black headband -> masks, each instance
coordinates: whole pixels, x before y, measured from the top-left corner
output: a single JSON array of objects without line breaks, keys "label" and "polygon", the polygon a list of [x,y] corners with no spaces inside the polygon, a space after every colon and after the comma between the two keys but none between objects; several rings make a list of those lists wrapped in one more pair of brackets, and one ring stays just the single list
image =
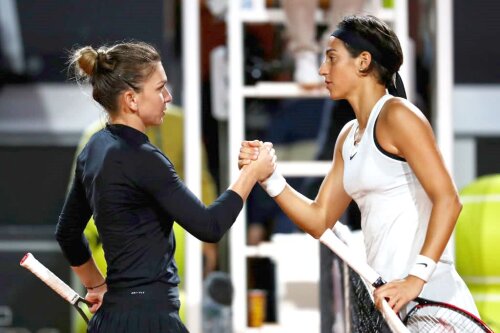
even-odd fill
[{"label": "black headband", "polygon": [[[379,50],[368,40],[364,38],[356,32],[341,28],[339,28],[330,35],[340,39],[354,48],[359,50],[368,51],[371,55],[374,60],[386,68],[389,68],[384,62],[384,58]],[[387,87],[390,94],[394,96],[401,97],[406,99],[406,94],[403,82],[399,74],[396,71],[394,80]]]},{"label": "black headband", "polygon": [[339,28],[330,35],[340,39],[354,48],[359,50],[368,51],[377,62],[383,65],[383,58],[380,52],[371,42],[364,38],[356,32],[348,30],[341,28]]}]

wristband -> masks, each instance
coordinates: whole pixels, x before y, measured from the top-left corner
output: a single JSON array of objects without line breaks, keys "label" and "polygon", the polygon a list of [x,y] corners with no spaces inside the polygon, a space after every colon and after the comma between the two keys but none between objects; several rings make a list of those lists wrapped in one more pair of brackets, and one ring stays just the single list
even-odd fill
[{"label": "wristband", "polygon": [[285,179],[279,171],[277,167],[274,171],[271,176],[264,181],[260,183],[261,187],[267,192],[270,197],[275,197],[281,193],[284,189],[286,185],[287,184]]},{"label": "wristband", "polygon": [[422,255],[418,255],[416,259],[415,263],[409,274],[417,277],[425,281],[426,282],[429,280],[435,269],[437,264],[430,258]]},{"label": "wristband", "polygon": [[88,290],[91,290],[96,289],[106,284],[106,280],[105,279],[103,283],[96,286],[90,287],[84,287]]}]

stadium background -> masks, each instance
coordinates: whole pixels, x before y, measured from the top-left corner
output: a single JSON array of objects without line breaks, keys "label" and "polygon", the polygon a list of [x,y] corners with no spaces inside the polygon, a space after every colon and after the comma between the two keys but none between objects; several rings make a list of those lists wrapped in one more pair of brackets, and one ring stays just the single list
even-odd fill
[{"label": "stadium background", "polygon": [[[66,52],[75,45],[110,43],[119,40],[145,40],[157,46],[161,52],[171,83],[175,103],[179,105],[183,102],[182,51],[182,1],[151,0],[143,3],[131,0],[85,1],[50,0],[41,2],[32,0],[3,1],[0,6],[1,25],[0,80],[0,257],[4,263],[0,269],[0,332],[15,332],[14,327],[27,327],[30,331],[42,333],[42,327],[56,327],[53,332],[66,332],[74,315],[69,307],[20,268],[17,263],[27,249],[39,253],[38,258],[52,268],[63,280],[75,282],[53,239],[54,226],[63,201],[77,144],[83,129],[102,114],[80,89],[68,82],[65,68]],[[500,95],[500,45],[497,41],[500,30],[500,2],[493,0],[457,0],[453,2],[453,93],[451,102],[453,106],[454,176],[459,188],[464,190],[480,176],[500,174],[500,115],[498,103]],[[213,16],[201,0],[201,38],[202,138],[208,150],[208,166],[220,191],[228,181],[226,161],[227,155],[227,120],[217,118],[210,111],[210,53],[215,47],[226,43],[225,24]],[[408,5],[410,24],[409,30],[415,46],[416,88],[421,106],[431,120],[439,110],[434,110],[431,91],[436,76],[432,64],[436,52],[426,39],[435,28],[436,12],[422,13],[419,8],[433,5],[431,0],[409,0]],[[260,70],[264,78],[288,79],[290,75],[290,61],[287,57],[280,29],[265,26],[250,28],[245,32],[250,54],[257,61],[247,63],[246,80],[252,80],[251,70]],[[264,103],[253,103],[247,122],[247,135],[262,134],[265,127],[272,119],[268,109],[278,108],[289,116],[290,127],[299,126],[298,130],[278,138],[286,147],[302,140],[313,144],[321,119],[321,102],[308,101],[309,117],[298,124],[293,116],[295,104],[270,101]],[[21,47],[21,67],[16,67],[8,53],[14,44],[5,30],[12,20],[5,7],[8,2],[15,4]],[[228,248],[223,243],[219,250],[219,269],[228,271]],[[492,214],[484,221],[480,221],[484,214],[476,213],[466,218],[478,223],[491,223],[499,215]],[[498,188],[491,186],[474,195],[498,194]],[[482,255],[499,252],[496,248],[475,249]],[[470,261],[459,260],[459,267],[466,271]],[[499,227],[492,227],[489,237],[499,236]],[[484,273],[495,277],[500,271]],[[493,183],[494,176],[487,179]]]}]

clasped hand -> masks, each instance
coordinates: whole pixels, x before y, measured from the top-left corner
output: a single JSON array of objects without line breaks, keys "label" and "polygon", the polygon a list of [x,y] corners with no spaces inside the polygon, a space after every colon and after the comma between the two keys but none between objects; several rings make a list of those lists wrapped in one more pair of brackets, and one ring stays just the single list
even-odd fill
[{"label": "clasped hand", "polygon": [[277,157],[272,143],[268,142],[264,142],[257,140],[251,141],[242,141],[239,154],[238,165],[239,169],[247,167],[253,167],[257,168],[258,176],[258,181],[261,182],[268,178],[273,173],[276,168]]}]

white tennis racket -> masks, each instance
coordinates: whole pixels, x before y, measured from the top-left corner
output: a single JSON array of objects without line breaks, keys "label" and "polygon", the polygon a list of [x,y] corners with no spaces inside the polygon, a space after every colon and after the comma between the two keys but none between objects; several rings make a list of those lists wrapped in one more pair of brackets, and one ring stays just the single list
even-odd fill
[{"label": "white tennis racket", "polygon": [[[397,315],[390,307],[387,302],[383,301],[383,305],[382,312],[389,326],[393,331],[398,333],[415,332],[423,333],[428,332],[441,332],[494,333],[483,321],[468,312],[446,303],[432,301],[421,298],[417,298],[414,300],[417,304],[409,312],[402,322]],[[375,288],[379,287],[386,283],[380,275],[363,260],[354,255],[347,245],[342,242],[334,233],[331,229],[327,229],[320,238],[320,241],[327,246],[351,267],[355,271]]]},{"label": "white tennis racket", "polygon": [[20,265],[28,269],[51,288],[58,294],[76,308],[76,309],[87,323],[90,321],[80,305],[84,302],[89,308],[92,304],[84,299],[75,291],[53,273],[35,258],[31,253],[27,253],[21,260]]}]

